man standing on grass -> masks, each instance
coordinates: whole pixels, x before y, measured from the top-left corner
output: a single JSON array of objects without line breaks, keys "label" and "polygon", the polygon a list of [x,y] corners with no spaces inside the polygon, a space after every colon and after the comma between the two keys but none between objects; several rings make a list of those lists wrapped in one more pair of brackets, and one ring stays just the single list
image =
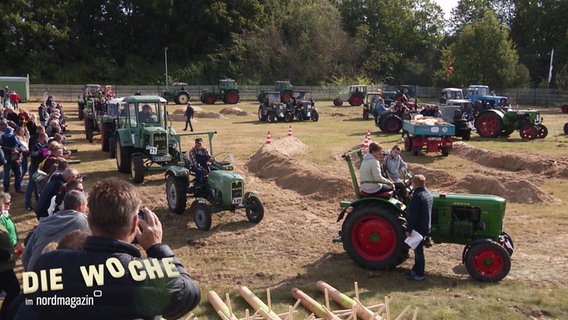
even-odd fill
[{"label": "man standing on grass", "polygon": [[419,281],[424,280],[425,261],[424,250],[424,238],[430,234],[431,228],[431,220],[433,201],[433,197],[429,190],[425,188],[425,175],[414,175],[412,182],[413,190],[413,194],[409,206],[406,235],[410,237],[413,231],[417,232],[423,237],[422,241],[418,244],[414,250],[415,262],[408,276],[408,280],[413,281]]},{"label": "man standing on grass", "polygon": [[194,110],[191,105],[191,102],[189,102],[188,101],[187,106],[184,116],[185,115],[186,118],[184,131],[187,131],[188,124],[192,133],[194,131],[192,125],[191,120],[194,116]]}]

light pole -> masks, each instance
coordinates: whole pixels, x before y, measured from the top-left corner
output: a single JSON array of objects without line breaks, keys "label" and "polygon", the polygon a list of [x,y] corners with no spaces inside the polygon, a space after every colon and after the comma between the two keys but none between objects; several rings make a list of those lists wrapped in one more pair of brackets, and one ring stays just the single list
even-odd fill
[{"label": "light pole", "polygon": [[167,53],[168,47],[165,47],[164,49],[165,67],[165,77],[166,91],[168,91],[168,74]]}]

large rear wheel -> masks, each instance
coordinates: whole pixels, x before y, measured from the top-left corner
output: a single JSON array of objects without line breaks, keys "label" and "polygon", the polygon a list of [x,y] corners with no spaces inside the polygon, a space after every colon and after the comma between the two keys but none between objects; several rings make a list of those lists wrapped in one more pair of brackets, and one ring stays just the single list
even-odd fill
[{"label": "large rear wheel", "polygon": [[194,221],[198,229],[205,231],[209,230],[211,228],[212,222],[211,210],[210,206],[204,203],[194,202],[190,208],[192,214],[194,218]]},{"label": "large rear wheel", "polygon": [[349,100],[350,105],[353,106],[358,106],[362,105],[364,100],[362,96],[357,94],[356,95],[352,95],[350,99]]},{"label": "large rear wheel", "polygon": [[184,180],[171,175],[167,177],[166,186],[166,191],[168,206],[171,211],[176,214],[181,214],[185,211],[187,198],[186,188],[186,184]]},{"label": "large rear wheel", "polygon": [[503,125],[501,117],[497,114],[493,112],[487,112],[479,115],[475,122],[475,126],[479,135],[482,137],[496,138],[501,134]]},{"label": "large rear wheel", "polygon": [[404,218],[397,212],[391,208],[381,207],[370,207],[354,208],[345,221],[342,227],[342,237],[344,249],[347,251],[351,258],[364,268],[384,270],[393,269],[408,258],[408,247],[404,242],[405,238],[405,234],[403,226]]},{"label": "large rear wheel", "polygon": [[383,116],[381,120],[381,125],[380,127],[383,132],[388,133],[399,133],[402,127],[402,121],[400,117],[394,113],[389,113],[384,115]]},{"label": "large rear wheel", "polygon": [[250,222],[257,223],[258,223],[263,219],[264,215],[264,209],[262,201],[256,196],[252,195],[248,197],[247,204],[248,205],[252,206],[245,209],[247,218]]},{"label": "large rear wheel", "polygon": [[498,243],[491,240],[484,240],[476,243],[470,247],[465,256],[465,263],[468,273],[477,280],[483,282],[497,282],[501,280],[509,273],[511,265],[510,257],[505,248]]},{"label": "large rear wheel", "polygon": [[224,103],[227,104],[236,104],[238,103],[240,98],[237,90],[228,90],[223,98]]}]

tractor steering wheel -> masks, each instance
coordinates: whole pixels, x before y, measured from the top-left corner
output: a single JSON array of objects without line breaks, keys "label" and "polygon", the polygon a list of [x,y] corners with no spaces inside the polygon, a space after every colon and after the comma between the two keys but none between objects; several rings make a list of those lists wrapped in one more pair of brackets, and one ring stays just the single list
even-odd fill
[{"label": "tractor steering wheel", "polygon": [[230,164],[234,162],[232,153],[227,152],[222,152],[218,153],[213,156],[214,162],[215,163],[220,163],[218,164],[226,165]]}]

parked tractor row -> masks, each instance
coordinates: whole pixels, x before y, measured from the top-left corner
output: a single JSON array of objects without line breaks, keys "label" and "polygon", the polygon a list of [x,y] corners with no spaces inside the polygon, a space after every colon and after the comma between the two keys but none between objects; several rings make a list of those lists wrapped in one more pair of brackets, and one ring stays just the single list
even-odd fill
[{"label": "parked tractor row", "polygon": [[260,121],[273,122],[283,121],[290,122],[295,119],[299,121],[310,120],[317,122],[319,119],[319,115],[315,107],[315,103],[310,92],[304,91],[296,91],[288,104],[282,102],[281,94],[278,92],[264,92],[263,95],[264,99],[259,106],[258,113],[258,118]]}]

